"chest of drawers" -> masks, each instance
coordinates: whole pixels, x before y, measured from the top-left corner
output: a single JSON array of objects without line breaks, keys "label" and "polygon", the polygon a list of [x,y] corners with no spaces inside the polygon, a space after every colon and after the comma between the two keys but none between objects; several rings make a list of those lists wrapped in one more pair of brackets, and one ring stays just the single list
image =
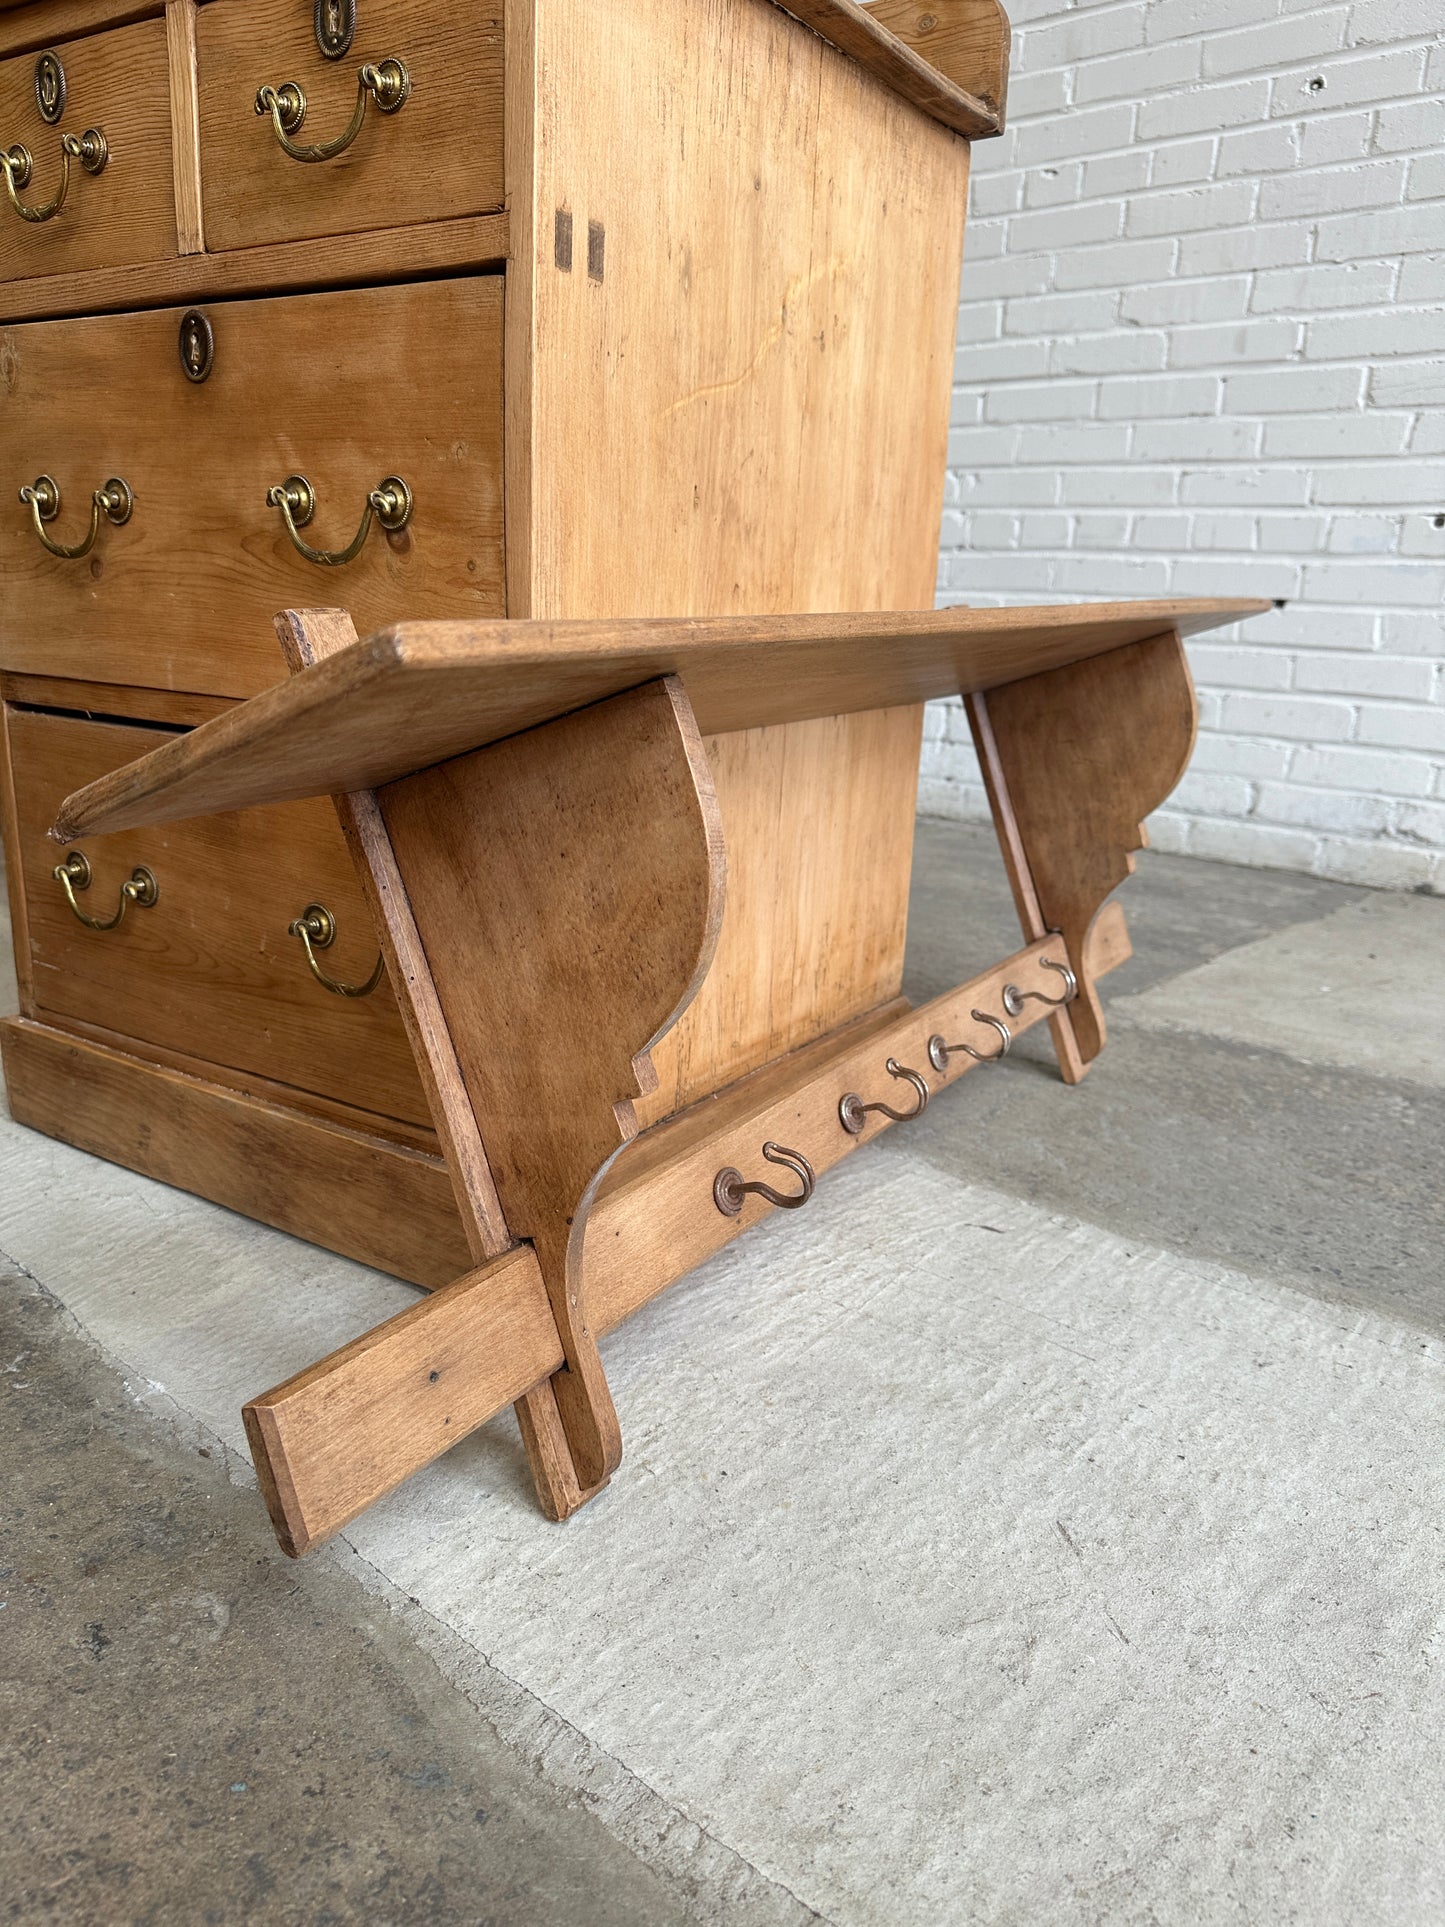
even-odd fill
[{"label": "chest of drawers", "polygon": [[[272,619],[282,609],[343,602],[364,632],[401,616],[565,618],[926,607],[933,595],[970,140],[1000,126],[1008,26],[994,0],[864,7],[845,0],[456,0],[32,0],[0,9],[0,690],[5,710],[0,799],[22,1006],[1,1032],[11,1108],[23,1122],[424,1283],[455,1277],[468,1253],[416,1069],[338,829],[320,802],[58,847],[45,834],[61,795],[285,676]],[[901,980],[901,942],[848,934],[901,930],[921,708],[748,729],[710,744],[737,885],[706,990],[656,1055],[658,1116],[886,1003]],[[746,937],[749,893],[790,904],[765,955]],[[827,797],[832,834],[803,848],[789,833],[800,797]]]}]

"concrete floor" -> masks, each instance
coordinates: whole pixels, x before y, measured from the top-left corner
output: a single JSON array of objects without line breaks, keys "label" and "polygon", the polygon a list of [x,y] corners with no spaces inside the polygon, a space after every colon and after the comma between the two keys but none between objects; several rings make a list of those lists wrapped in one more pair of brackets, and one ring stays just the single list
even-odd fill
[{"label": "concrete floor", "polygon": [[[628,1455],[610,1493],[561,1532],[535,1518],[510,1423],[497,1422],[300,1566],[275,1552],[240,1447],[239,1402],[408,1299],[401,1285],[0,1124],[4,1505],[0,1895],[15,1921],[1140,1922],[1445,1920],[1445,1780],[1438,1763],[1442,1414],[1445,903],[1149,855],[1124,893],[1137,955],[1107,986],[1111,1048],[1077,1092],[1047,1073],[1045,1032],[831,1177],[810,1213],[777,1218],[640,1316],[608,1346]],[[907,988],[925,997],[1018,944],[992,839],[970,826],[921,824]]]}]

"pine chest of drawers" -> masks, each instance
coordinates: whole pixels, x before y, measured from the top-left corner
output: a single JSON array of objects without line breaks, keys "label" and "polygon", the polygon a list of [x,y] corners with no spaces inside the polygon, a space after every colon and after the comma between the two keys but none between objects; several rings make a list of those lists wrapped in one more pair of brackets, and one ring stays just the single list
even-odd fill
[{"label": "pine chest of drawers", "polygon": [[[0,801],[21,994],[21,1013],[0,1027],[11,1108],[20,1121],[427,1284],[456,1277],[469,1255],[417,1073],[334,816],[315,802],[59,847],[46,838],[60,796],[285,676],[272,619],[282,609],[344,603],[363,631],[403,616],[589,617],[923,607],[932,602],[970,138],[999,128],[1008,27],[993,0],[954,0],[926,14],[895,0],[797,0],[673,0],[36,0],[0,9],[0,692],[5,706]],[[749,886],[797,905],[768,954],[724,931],[707,989],[659,1055],[658,1116],[888,1001],[901,980],[901,941],[849,943],[840,932],[902,928],[888,895],[905,891],[920,708],[750,730],[712,745],[744,931]],[[832,837],[801,848],[788,828],[799,794],[828,796]],[[930,54],[941,19],[968,32]],[[920,56],[967,68],[965,89]]]}]

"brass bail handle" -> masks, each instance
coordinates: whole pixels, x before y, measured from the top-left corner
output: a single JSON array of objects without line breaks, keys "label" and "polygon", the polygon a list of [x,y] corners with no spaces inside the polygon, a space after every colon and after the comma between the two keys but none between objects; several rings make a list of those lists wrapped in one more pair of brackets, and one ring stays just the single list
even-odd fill
[{"label": "brass bail handle", "polygon": [[257,116],[270,116],[276,140],[287,155],[303,164],[329,161],[349,149],[361,131],[369,99],[374,101],[379,112],[389,115],[400,111],[409,97],[412,83],[407,69],[400,59],[388,58],[376,64],[366,63],[359,68],[357,98],[350,122],[340,135],[329,141],[312,144],[297,143],[292,137],[304,122],[307,111],[306,95],[299,84],[290,80],[279,86],[261,85],[254,104]]},{"label": "brass bail handle", "polygon": [[130,879],[121,886],[119,905],[114,915],[108,918],[97,917],[84,910],[76,900],[76,891],[89,889],[92,879],[91,865],[83,852],[75,851],[53,869],[52,875],[61,885],[70,908],[81,923],[94,930],[107,931],[116,928],[121,922],[129,905],[133,903],[142,908],[153,906],[159,898],[158,881],[148,867],[137,865],[133,870]]},{"label": "brass bail handle", "polygon": [[754,1193],[776,1207],[789,1210],[801,1208],[813,1195],[816,1177],[812,1166],[803,1154],[771,1141],[763,1144],[761,1153],[768,1161],[792,1170],[801,1181],[802,1191],[792,1195],[781,1193],[763,1181],[745,1181],[735,1167],[720,1168],[714,1179],[713,1194],[716,1207],[724,1216],[735,1217],[740,1214],[746,1196]]},{"label": "brass bail handle", "polygon": [[0,170],[4,176],[6,194],[14,211],[27,222],[40,223],[54,218],[64,206],[70,182],[72,159],[78,159],[85,172],[96,176],[104,170],[109,157],[105,135],[97,128],[90,128],[78,136],[67,134],[61,136],[61,177],[59,186],[51,200],[43,205],[29,205],[21,201],[19,192],[29,185],[34,173],[34,160],[28,148],[21,144],[0,149]]},{"label": "brass bail handle", "polygon": [[868,1113],[877,1113],[895,1122],[908,1121],[922,1113],[927,1106],[930,1093],[924,1078],[917,1072],[902,1065],[889,1056],[884,1065],[890,1076],[910,1083],[918,1099],[910,1111],[900,1111],[883,1102],[864,1103],[859,1093],[849,1092],[840,1101],[838,1109],[839,1120],[845,1130],[855,1137],[864,1130]]},{"label": "brass bail handle", "polygon": [[352,542],[341,550],[331,551],[310,547],[298,531],[309,524],[315,512],[316,500],[313,488],[304,476],[292,475],[283,483],[267,490],[267,505],[279,509],[292,544],[306,560],[321,566],[341,566],[355,559],[365,543],[374,518],[387,533],[395,533],[408,526],[415,505],[409,485],[400,476],[387,476],[369,493],[360,526]]},{"label": "brass bail handle", "polygon": [[329,976],[322,968],[315,953],[317,949],[328,949],[335,940],[337,928],[334,916],[324,905],[311,904],[288,927],[288,934],[299,939],[302,944],[311,974],[324,989],[333,994],[347,998],[362,998],[372,993],[381,982],[384,972],[384,960],[380,953],[368,979],[363,984],[348,984]]},{"label": "brass bail handle", "polygon": [[61,507],[61,491],[52,476],[43,474],[19,489],[19,500],[30,508],[35,533],[47,552],[62,559],[78,559],[88,554],[96,541],[102,518],[120,527],[130,520],[134,505],[133,493],[123,478],[113,477],[92,493],[90,528],[80,543],[69,545],[54,541],[46,532],[45,524],[55,519]]}]

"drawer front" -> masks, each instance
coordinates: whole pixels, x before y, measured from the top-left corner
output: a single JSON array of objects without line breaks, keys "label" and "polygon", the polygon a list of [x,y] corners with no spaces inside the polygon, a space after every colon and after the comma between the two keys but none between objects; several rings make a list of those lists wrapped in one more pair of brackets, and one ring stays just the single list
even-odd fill
[{"label": "drawer front", "polygon": [[[284,673],[272,622],[280,608],[346,605],[364,634],[400,617],[492,617],[505,613],[501,464],[501,277],[207,305],[202,312],[214,339],[210,374],[199,384],[186,378],[179,349],[182,309],[0,328],[0,570],[0,666],[20,671],[232,696],[254,693]],[[324,567],[300,555],[267,492],[296,474],[312,484],[315,513],[298,534],[315,548],[339,552],[356,536],[371,492],[390,475],[406,482],[414,505],[406,527],[389,534],[376,519],[353,561]],[[47,554],[18,489],[45,474],[58,484],[60,507],[43,532],[73,548],[89,533],[92,493],[114,476],[129,485],[134,508],[119,527],[100,515],[95,545],[79,559]]]},{"label": "drawer front", "polygon": [[[367,997],[347,998],[327,992],[309,973],[302,945],[287,929],[311,904],[320,903],[335,917],[336,938],[317,958],[338,981],[365,981],[379,955],[373,927],[330,804],[323,799],[89,839],[63,852],[46,835],[57,805],[67,792],[152,749],[162,739],[156,729],[8,707],[6,714],[16,787],[19,848],[35,1001],[41,1016],[77,1020],[242,1074],[274,1081],[389,1117],[429,1125],[430,1118],[394,995],[385,976]],[[82,925],[52,872],[76,848],[89,860],[91,883],[75,892],[81,910],[103,919],[113,915],[136,865],[149,869],[159,888],[154,904],[130,903],[116,928],[101,931]]]},{"label": "drawer front", "polygon": [[[55,46],[44,57],[31,53],[0,62],[0,144],[25,147],[34,169],[27,185],[16,189],[24,205],[40,209],[52,201],[62,179],[62,136],[100,132],[107,155],[98,174],[72,157],[64,202],[53,217],[38,223],[23,219],[0,189],[0,225],[4,231],[3,277],[10,280],[172,258],[177,253],[166,32],[162,21],[150,21]],[[52,124],[43,117],[37,98],[37,60],[57,59],[64,78],[64,107]]]},{"label": "drawer front", "polygon": [[[502,39],[499,5],[437,6],[430,0],[396,0],[384,7],[360,4],[352,47],[334,61],[318,51],[312,0],[214,0],[199,11],[198,46],[202,183],[207,245],[219,249],[405,225],[500,208],[503,200]],[[307,164],[283,151],[271,116],[255,112],[259,88],[295,86],[304,102],[304,118],[289,138],[299,145],[329,146],[348,130],[357,103],[359,69],[399,61],[406,74],[406,95],[395,111],[379,112],[376,95],[369,97],[356,138],[336,157]]]}]

